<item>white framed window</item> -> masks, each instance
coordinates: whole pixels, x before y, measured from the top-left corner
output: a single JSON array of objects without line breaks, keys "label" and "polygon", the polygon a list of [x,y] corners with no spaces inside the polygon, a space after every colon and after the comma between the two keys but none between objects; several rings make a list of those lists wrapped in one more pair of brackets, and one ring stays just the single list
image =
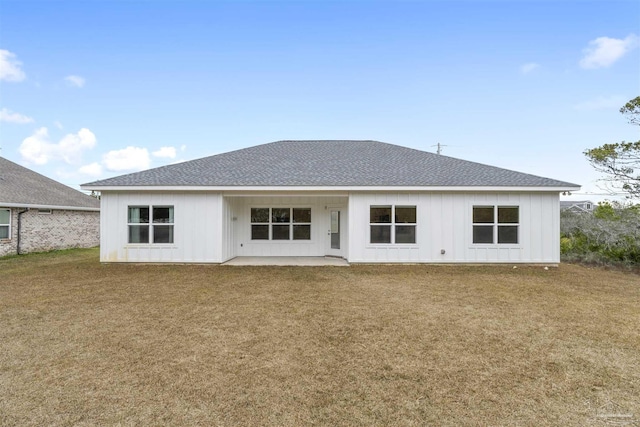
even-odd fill
[{"label": "white framed window", "polygon": [[389,205],[383,205],[381,206],[370,206],[370,243],[375,244],[416,244],[417,209],[417,206]]},{"label": "white framed window", "polygon": [[136,244],[170,244],[174,243],[174,206],[153,205],[151,206],[145,205],[143,206],[128,206],[128,242]]},{"label": "white framed window", "polygon": [[0,211],[0,239],[11,239],[11,210],[3,208]]},{"label": "white framed window", "polygon": [[473,242],[475,244],[519,244],[519,206],[474,205],[472,214]]},{"label": "white framed window", "polygon": [[311,240],[311,208],[292,208],[292,216],[293,222],[291,235],[293,240]]},{"label": "white framed window", "polygon": [[270,208],[251,208],[251,240],[270,240],[270,234],[269,230],[270,226]]},{"label": "white framed window", "polygon": [[50,215],[52,213],[52,209],[38,209],[38,214],[45,215]]},{"label": "white framed window", "polygon": [[275,207],[273,208],[263,207],[250,208],[251,240],[311,240],[311,208]]}]

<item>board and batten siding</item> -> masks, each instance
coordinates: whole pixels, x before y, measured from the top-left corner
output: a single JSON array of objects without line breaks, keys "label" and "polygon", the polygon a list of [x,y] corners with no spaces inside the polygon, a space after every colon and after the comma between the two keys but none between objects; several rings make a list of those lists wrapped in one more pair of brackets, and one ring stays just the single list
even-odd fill
[{"label": "board and batten siding", "polygon": [[[559,195],[555,193],[470,193],[425,192],[421,193],[378,193],[354,192],[349,195],[349,236],[350,240],[348,260],[355,263],[399,262],[424,263],[560,263],[559,238]],[[519,244],[472,244],[472,209],[474,205],[519,206]],[[416,244],[370,244],[369,210],[371,206],[385,206],[390,205],[417,206]]]},{"label": "board and batten siding", "polygon": [[[102,262],[147,262],[170,263],[174,262],[197,263],[217,263],[223,261],[223,255],[229,256],[229,249],[223,246],[223,242],[232,239],[232,231],[223,227],[223,218],[229,216],[230,207],[223,204],[223,199],[221,193],[187,192],[119,192],[103,191],[101,197],[101,237],[100,258]],[[128,206],[174,206],[174,244],[129,244],[127,223],[128,215]]]},{"label": "board and batten siding", "polygon": [[237,224],[238,218],[237,213],[238,209],[238,200],[235,198],[222,197],[222,232],[221,251],[221,262],[229,260],[237,256]]},{"label": "board and batten siding", "polygon": [[[237,256],[323,256],[327,254],[327,231],[330,227],[329,210],[336,207],[342,208],[342,256],[352,263],[556,263],[560,261],[559,238],[559,197],[558,193],[530,192],[467,192],[463,193],[431,192],[399,192],[389,193],[351,192],[348,197],[305,194],[264,196],[260,195],[225,194],[218,192],[186,192],[102,191],[100,223],[101,262],[221,263]],[[250,211],[251,207],[306,207],[312,209],[311,236],[310,241],[251,241]],[[519,244],[507,245],[478,245],[472,243],[472,209],[474,205],[519,206]],[[370,244],[369,208],[378,205],[417,206],[416,244]],[[128,244],[127,206],[155,206],[174,206],[174,244]]]}]

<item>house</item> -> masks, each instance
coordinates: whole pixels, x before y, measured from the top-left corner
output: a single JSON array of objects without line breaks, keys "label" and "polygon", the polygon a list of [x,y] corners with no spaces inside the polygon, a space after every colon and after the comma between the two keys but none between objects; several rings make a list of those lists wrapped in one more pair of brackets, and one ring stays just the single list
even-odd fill
[{"label": "house", "polygon": [[579,190],[578,185],[375,141],[280,141],[85,184],[81,188],[101,192],[101,261],[107,262],[222,263],[235,257],[258,256],[336,256],[353,263],[556,263],[560,261],[559,239],[559,192]]},{"label": "house", "polygon": [[8,160],[0,157],[0,256],[80,247],[92,247],[99,245],[100,204],[98,200]]},{"label": "house", "polygon": [[566,211],[564,210],[570,211],[574,213],[592,213],[595,207],[594,203],[588,200],[583,201],[560,201],[560,207],[561,211]]}]

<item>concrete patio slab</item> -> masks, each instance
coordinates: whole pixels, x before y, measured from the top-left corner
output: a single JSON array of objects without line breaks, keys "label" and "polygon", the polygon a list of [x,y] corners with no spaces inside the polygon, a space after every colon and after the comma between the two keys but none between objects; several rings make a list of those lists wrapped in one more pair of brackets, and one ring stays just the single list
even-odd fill
[{"label": "concrete patio slab", "polygon": [[349,266],[349,263],[345,259],[332,257],[236,257],[222,264],[222,265],[239,266]]}]

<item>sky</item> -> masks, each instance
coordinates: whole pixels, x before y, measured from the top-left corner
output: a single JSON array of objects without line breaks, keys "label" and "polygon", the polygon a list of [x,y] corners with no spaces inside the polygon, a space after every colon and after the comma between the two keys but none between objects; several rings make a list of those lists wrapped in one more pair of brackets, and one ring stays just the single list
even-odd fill
[{"label": "sky", "polygon": [[640,1],[520,0],[358,1],[58,1],[0,0],[0,156],[75,188],[95,180],[285,139],[371,139],[432,152],[440,145],[444,155],[580,184],[583,190],[563,200],[599,200],[621,197],[606,195],[598,173],[590,165],[582,152],[606,143],[640,140],[640,127],[630,125],[618,109],[640,93]]}]

